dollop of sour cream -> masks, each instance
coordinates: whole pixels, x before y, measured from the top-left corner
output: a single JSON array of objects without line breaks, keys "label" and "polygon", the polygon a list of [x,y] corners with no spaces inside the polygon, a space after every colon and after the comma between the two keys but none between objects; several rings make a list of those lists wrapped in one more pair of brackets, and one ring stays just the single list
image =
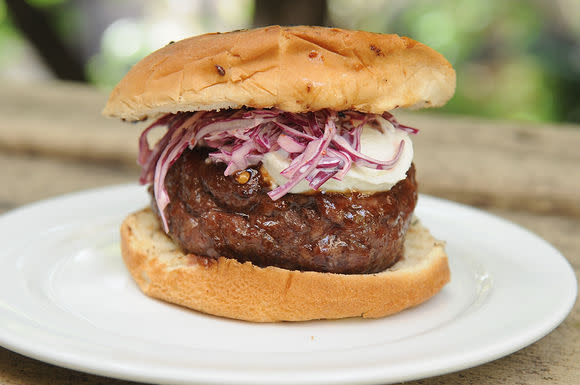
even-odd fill
[{"label": "dollop of sour cream", "polygon": [[[377,170],[353,163],[351,168],[341,181],[331,178],[322,185],[319,190],[331,192],[348,192],[355,191],[371,193],[390,190],[396,183],[404,179],[413,159],[413,149],[412,142],[407,132],[396,128],[385,119],[379,117],[383,132],[369,125],[364,126],[361,135],[361,147],[360,152],[370,157],[380,160],[391,160],[396,154],[400,142],[404,140],[404,146],[399,160],[392,169],[384,170]],[[292,162],[285,150],[278,150],[265,154],[262,160],[262,166],[268,175],[273,188],[284,184],[288,180],[280,173]],[[294,193],[305,193],[313,191],[306,180],[302,180],[289,192]]]}]

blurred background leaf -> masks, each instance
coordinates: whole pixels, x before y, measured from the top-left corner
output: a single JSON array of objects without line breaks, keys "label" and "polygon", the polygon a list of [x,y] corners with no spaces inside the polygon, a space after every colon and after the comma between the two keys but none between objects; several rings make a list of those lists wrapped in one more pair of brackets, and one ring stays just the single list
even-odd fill
[{"label": "blurred background leaf", "polygon": [[[56,77],[71,80],[84,80],[106,90],[111,89],[134,63],[147,54],[171,41],[206,32],[224,31],[268,24],[316,24],[406,35],[429,45],[444,54],[457,70],[458,88],[455,96],[441,112],[530,121],[580,122],[580,0],[543,1],[539,0],[439,0],[311,0],[273,1],[259,0],[100,0],[0,0],[0,77],[28,81],[46,80]],[[27,24],[39,16],[47,24],[41,40],[34,35],[39,24]],[[70,57],[65,64],[56,64],[51,56]],[[81,74],[73,74],[76,60]],[[54,47],[43,52],[42,48],[47,45]]]}]

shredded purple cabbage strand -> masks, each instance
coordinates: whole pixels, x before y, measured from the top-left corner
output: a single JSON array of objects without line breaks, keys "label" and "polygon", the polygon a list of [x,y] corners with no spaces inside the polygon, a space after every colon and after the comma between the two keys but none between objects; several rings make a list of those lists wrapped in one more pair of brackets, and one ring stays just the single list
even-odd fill
[{"label": "shredded purple cabbage strand", "polygon": [[[277,200],[286,194],[302,180],[307,180],[311,189],[318,190],[330,177],[341,181],[353,164],[381,170],[394,168],[405,146],[402,140],[393,159],[383,161],[372,158],[360,153],[360,139],[363,126],[368,123],[382,131],[380,116],[397,128],[415,135],[419,130],[398,123],[390,113],[386,112],[380,115],[349,111],[338,112],[327,110],[303,113],[291,113],[273,109],[253,109],[248,110],[236,110],[185,112],[164,115],[144,130],[140,137],[138,162],[142,169],[140,180],[142,184],[153,184],[156,201],[166,233],[169,227],[163,210],[169,203],[169,198],[164,182],[169,169],[187,148],[192,149],[198,144],[217,149],[208,155],[213,161],[226,163],[225,176],[230,175],[260,162],[266,153],[281,149],[287,152],[292,162],[281,173],[288,181],[267,193],[272,200]],[[167,133],[150,149],[147,137],[150,131],[157,126],[167,126]]]}]

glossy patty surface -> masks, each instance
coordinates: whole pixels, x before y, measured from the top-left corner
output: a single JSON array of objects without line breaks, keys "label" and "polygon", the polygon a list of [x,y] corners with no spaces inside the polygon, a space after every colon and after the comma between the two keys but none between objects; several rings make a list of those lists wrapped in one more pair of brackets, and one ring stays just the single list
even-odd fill
[{"label": "glossy patty surface", "polygon": [[[232,176],[224,176],[225,165],[206,162],[208,150],[196,148],[185,152],[171,168],[165,180],[170,200],[165,212],[168,219],[170,236],[184,251],[210,257],[224,256],[242,261],[249,261],[258,266],[275,266],[287,269],[353,274],[381,272],[393,264],[402,256],[404,239],[417,199],[414,165],[408,170],[406,179],[401,181],[388,191],[371,194],[359,193],[339,193],[287,194],[275,202],[266,194],[271,189],[261,173],[259,165]],[[152,200],[154,212],[157,207]]]}]

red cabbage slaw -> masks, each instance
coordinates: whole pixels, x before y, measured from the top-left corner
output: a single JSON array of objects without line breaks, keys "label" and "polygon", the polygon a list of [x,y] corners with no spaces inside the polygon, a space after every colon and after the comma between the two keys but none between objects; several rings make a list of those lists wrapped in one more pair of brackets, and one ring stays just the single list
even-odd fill
[{"label": "red cabbage slaw", "polygon": [[[140,137],[138,162],[142,169],[140,180],[142,184],[153,184],[154,194],[165,231],[169,231],[164,211],[170,200],[164,183],[167,172],[187,148],[193,149],[197,144],[217,149],[208,156],[215,162],[226,163],[225,175],[231,175],[250,166],[258,164],[266,153],[282,149],[287,152],[291,163],[281,173],[288,181],[267,193],[272,200],[277,200],[286,194],[302,180],[307,180],[311,189],[318,190],[330,177],[341,181],[353,164],[375,169],[385,170],[393,168],[399,160],[405,143],[401,141],[394,157],[386,162],[366,156],[360,152],[360,139],[363,126],[367,123],[379,130],[383,130],[381,117],[389,122],[396,128],[415,135],[419,130],[400,124],[388,111],[380,115],[349,111],[336,112],[328,109],[304,113],[291,113],[273,109],[244,109],[236,110],[185,112],[164,115],[144,130]],[[167,131],[153,148],[149,147],[147,136],[153,128],[166,125]]]}]

